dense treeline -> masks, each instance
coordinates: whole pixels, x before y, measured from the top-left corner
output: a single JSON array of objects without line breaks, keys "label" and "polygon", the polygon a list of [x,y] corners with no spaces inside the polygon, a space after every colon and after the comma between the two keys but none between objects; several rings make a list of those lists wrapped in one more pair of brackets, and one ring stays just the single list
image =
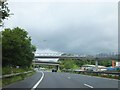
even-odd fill
[{"label": "dense treeline", "polygon": [[[77,69],[81,67],[81,66],[86,64],[95,65],[95,60],[91,59],[74,59],[76,60],[72,59],[65,59],[63,60],[61,59],[59,60],[60,64],[60,69],[75,69],[76,68]],[[110,60],[99,60],[98,63],[99,65],[106,66],[107,67],[112,66],[112,61]]]},{"label": "dense treeline", "polygon": [[78,68],[78,67],[75,60],[69,59],[65,59],[63,60],[59,60],[60,62],[60,69],[71,69]]},{"label": "dense treeline", "polygon": [[25,31],[25,30],[18,27],[17,27],[13,29],[11,29],[9,28],[2,31],[2,63],[3,67],[14,67],[19,66],[23,68],[30,67],[31,64],[33,59],[34,59],[34,53],[36,50],[35,45],[34,47],[31,43],[31,37],[29,37],[27,31]]}]

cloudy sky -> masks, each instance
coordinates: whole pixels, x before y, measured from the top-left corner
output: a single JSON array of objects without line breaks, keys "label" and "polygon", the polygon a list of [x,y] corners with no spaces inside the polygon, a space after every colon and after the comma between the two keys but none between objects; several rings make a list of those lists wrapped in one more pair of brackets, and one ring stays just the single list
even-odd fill
[{"label": "cloudy sky", "polygon": [[45,2],[42,0],[31,2],[25,1],[17,2],[17,0],[12,1],[9,0],[9,7],[12,13],[15,13],[7,20],[5,20],[5,27],[11,27],[9,28],[17,27],[17,26],[22,28],[28,31],[32,39],[32,43],[37,46],[37,52],[41,52],[39,53],[46,52],[63,52],[67,53],[88,54],[94,54],[104,52],[116,52],[118,48],[118,19],[118,9],[117,2],[113,2],[114,1],[110,0],[111,2],[102,2],[104,1],[97,2],[91,1],[93,2],[88,1],[84,2],[68,0],[62,1],[58,0],[59,2],[54,1],[50,2]]}]

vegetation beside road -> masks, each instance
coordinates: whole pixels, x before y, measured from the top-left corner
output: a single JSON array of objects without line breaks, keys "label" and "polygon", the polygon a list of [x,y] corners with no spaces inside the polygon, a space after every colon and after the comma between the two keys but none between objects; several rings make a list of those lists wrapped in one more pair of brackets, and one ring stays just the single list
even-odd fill
[{"label": "vegetation beside road", "polygon": [[[61,72],[64,72],[73,73],[86,75],[95,76],[107,78],[118,79],[120,79],[120,77],[118,75],[104,74],[100,74],[88,72],[86,71],[82,73],[78,71],[79,72],[73,72],[76,70],[80,70],[81,66],[86,64],[95,65],[95,60],[91,60],[87,58],[87,59],[84,58],[80,60],[78,59],[79,60],[75,60],[69,59],[59,60],[60,64],[60,68]],[[112,65],[112,61],[110,60],[99,60],[98,63],[99,65],[109,67]],[[117,71],[113,71],[116,72],[120,72],[120,70],[115,70]],[[110,72],[112,72],[111,70]]]},{"label": "vegetation beside road", "polygon": [[[88,59],[82,58],[84,59],[74,59],[76,60],[72,59],[66,59],[62,60],[62,59],[59,60],[60,64],[60,68],[61,70],[64,69],[80,69],[81,66],[86,64],[95,65],[95,60],[92,60],[91,58],[91,60],[87,58]],[[112,65],[112,64],[111,60],[102,60],[98,61],[98,63],[99,65],[108,67]]]},{"label": "vegetation beside road", "polygon": [[35,75],[35,71],[30,72],[25,74],[22,74],[18,75],[5,78],[2,79],[2,87],[6,87],[5,86],[15,82],[23,80],[33,75],[34,73]]},{"label": "vegetation beside road", "polygon": [[17,73],[20,73],[30,71],[33,69],[29,68],[14,68],[4,67],[2,68],[3,72],[2,70],[2,75],[11,74],[15,73],[13,74]]},{"label": "vegetation beside road", "polygon": [[[25,72],[30,71],[32,70],[31,65],[32,67],[32,61],[34,58],[34,52],[36,51],[36,47],[31,43],[31,38],[28,34],[28,32],[23,29],[22,29],[18,27],[12,29],[8,28],[3,30],[2,33],[2,75],[12,74]],[[34,72],[31,73],[18,75],[19,76],[14,76],[7,78],[3,78],[2,82],[3,86],[17,81],[22,80],[27,77],[34,74]]]},{"label": "vegetation beside road", "polygon": [[76,64],[76,61],[71,59],[66,59],[64,60],[60,60],[60,67],[61,71],[63,69],[75,69],[80,67]]},{"label": "vegetation beside road", "polygon": [[8,28],[3,30],[2,33],[2,66],[5,67],[10,68],[18,66],[21,68],[29,68],[31,66],[32,62],[32,61],[34,58],[34,53],[36,50],[35,45],[34,47],[31,43],[31,40],[30,35],[29,37],[27,31],[25,31],[25,30],[18,27],[12,29]]},{"label": "vegetation beside road", "polygon": [[[85,75],[94,76],[101,77],[105,78],[116,79],[120,80],[120,78],[118,74],[112,74],[108,74],[104,72],[102,73],[98,72],[100,73],[88,71],[78,71],[66,70],[62,70],[62,72],[72,73],[77,74]],[[117,73],[117,71],[115,71],[116,73]],[[109,72],[108,71],[108,73],[109,73]],[[110,73],[111,73],[111,72],[110,71]],[[118,73],[119,73],[120,72],[118,72]]]},{"label": "vegetation beside road", "polygon": [[[60,63],[59,68],[59,70],[63,71],[66,70],[80,70],[82,66],[87,64],[90,65],[95,65],[95,60],[94,59],[84,58],[82,59],[74,59],[76,60],[72,59],[59,59],[58,62]],[[99,65],[109,67],[112,65],[112,61],[110,60],[99,60],[98,63]],[[37,65],[35,66],[39,68],[40,67],[46,68],[47,70],[51,70],[52,68],[56,68],[56,66],[52,66],[42,65]]]},{"label": "vegetation beside road", "polygon": [[94,76],[106,78],[117,79],[119,79],[120,80],[119,74],[118,76],[114,75],[104,74],[99,74],[87,73],[82,74],[84,73],[81,74],[85,75]]}]

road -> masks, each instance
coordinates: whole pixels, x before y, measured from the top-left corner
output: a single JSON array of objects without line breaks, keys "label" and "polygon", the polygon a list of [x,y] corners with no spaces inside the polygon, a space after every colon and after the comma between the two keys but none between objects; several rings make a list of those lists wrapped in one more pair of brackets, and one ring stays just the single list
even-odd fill
[{"label": "road", "polygon": [[118,88],[118,80],[107,79],[98,77],[90,76],[83,75],[77,74],[64,73],[56,72],[58,73],[54,72],[44,72],[38,71],[36,74],[24,80],[20,81],[16,83],[14,83],[3,88],[34,88],[32,87],[37,88]]}]

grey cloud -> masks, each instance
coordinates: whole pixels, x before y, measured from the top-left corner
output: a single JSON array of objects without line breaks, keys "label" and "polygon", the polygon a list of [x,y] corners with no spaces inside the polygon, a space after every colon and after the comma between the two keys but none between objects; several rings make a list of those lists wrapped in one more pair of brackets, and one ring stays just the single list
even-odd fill
[{"label": "grey cloud", "polygon": [[27,3],[10,3],[10,7],[12,12],[14,12],[14,16],[12,16],[10,20],[6,21],[6,27],[12,27],[19,26],[28,30],[29,34],[31,35],[33,40],[32,39],[33,44],[37,45],[38,49],[49,49],[55,51],[71,53],[80,53],[93,54],[101,52],[112,52],[116,50],[117,50],[117,40],[118,38],[117,33],[118,35],[117,28],[117,22],[118,18],[115,16],[117,16],[117,12],[116,7],[117,9],[117,3],[107,3],[103,2],[105,3]]}]

